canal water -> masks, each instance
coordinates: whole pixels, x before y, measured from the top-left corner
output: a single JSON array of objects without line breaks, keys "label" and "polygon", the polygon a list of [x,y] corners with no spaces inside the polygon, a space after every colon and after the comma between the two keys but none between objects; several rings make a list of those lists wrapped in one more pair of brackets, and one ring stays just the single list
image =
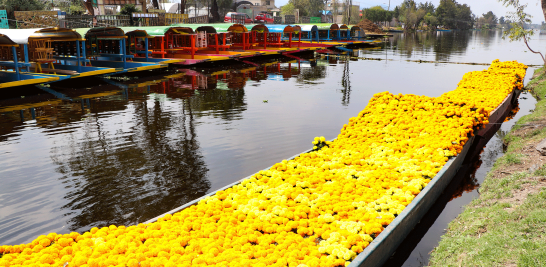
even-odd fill
[{"label": "canal water", "polygon": [[[49,87],[31,87],[3,89],[0,101],[0,245],[11,245],[29,242],[39,235],[51,232],[64,233],[111,225],[130,225],[145,221],[310,148],[314,136],[336,137],[344,123],[364,108],[375,93],[384,92],[437,96],[454,89],[465,72],[486,69],[486,65],[454,64],[459,63],[489,63],[495,59],[519,61],[526,64],[541,64],[541,58],[527,51],[523,43],[512,43],[501,38],[502,32],[456,31],[437,33],[397,34],[377,48],[357,50],[348,55],[301,55],[296,58],[276,58],[223,65],[211,64],[165,71],[155,71],[108,78],[82,78],[53,84]],[[477,189],[494,162],[503,152],[500,136],[508,132],[518,118],[534,109],[535,100],[528,94],[522,94],[519,101],[519,111],[511,121],[504,123],[496,136],[491,139],[463,182],[442,211],[432,219],[431,224],[414,247],[394,261],[398,266],[419,266],[428,264],[428,254],[437,244],[448,223],[459,214],[466,203],[479,196]],[[539,48],[546,46],[546,37],[537,35],[530,45]],[[529,68],[525,82],[531,77],[535,68]],[[434,64],[420,61],[440,61]]]}]

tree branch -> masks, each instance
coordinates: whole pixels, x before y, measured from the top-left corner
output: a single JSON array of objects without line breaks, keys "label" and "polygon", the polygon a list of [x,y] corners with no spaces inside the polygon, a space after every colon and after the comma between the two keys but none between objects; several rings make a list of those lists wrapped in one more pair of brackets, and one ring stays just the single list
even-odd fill
[{"label": "tree branch", "polygon": [[[524,32],[523,36],[524,42],[528,48],[532,53],[539,54],[541,57],[543,61],[545,66],[546,66],[546,61],[542,53],[538,51],[535,51],[529,46],[526,34]],[[521,24],[521,26],[523,31],[525,32],[525,28],[522,26],[524,26],[522,21]]]}]

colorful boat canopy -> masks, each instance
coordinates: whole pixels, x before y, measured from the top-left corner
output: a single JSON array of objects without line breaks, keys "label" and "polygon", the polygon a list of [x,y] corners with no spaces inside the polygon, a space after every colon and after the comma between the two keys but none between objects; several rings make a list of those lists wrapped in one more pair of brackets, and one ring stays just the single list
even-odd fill
[{"label": "colorful boat canopy", "polygon": [[320,30],[339,30],[339,28],[338,24],[324,23],[319,23],[317,24],[300,24],[301,26],[306,25],[316,25],[319,31]]},{"label": "colorful boat canopy", "polygon": [[80,34],[73,29],[59,28],[38,28],[34,29],[0,29],[0,34],[6,35],[10,39],[15,43],[20,44],[28,44],[29,38],[46,38],[52,41],[69,41],[84,40]]},{"label": "colorful boat canopy", "polygon": [[316,25],[306,24],[302,24],[298,26],[302,27],[301,28],[301,31],[308,32],[318,31],[318,27]]},{"label": "colorful boat canopy", "polygon": [[299,26],[295,26],[278,24],[267,24],[263,25],[266,26],[269,30],[269,32],[276,32],[289,33],[293,33],[297,34],[301,28]]},{"label": "colorful boat canopy", "polygon": [[[228,32],[228,29],[233,25],[226,23],[213,23],[209,24],[174,24],[170,26],[188,27],[192,28],[195,32],[198,28],[207,27],[211,27],[215,29],[217,33],[226,32]],[[236,24],[239,25],[241,24]]]},{"label": "colorful boat canopy", "polygon": [[245,25],[239,24],[232,24],[227,30],[227,31],[232,32],[248,32],[247,26],[246,28]]},{"label": "colorful boat canopy", "polygon": [[251,31],[259,32],[260,33],[269,32],[269,28],[265,25],[261,24],[256,24],[258,25],[254,25],[251,29]]},{"label": "colorful boat canopy", "polygon": [[126,34],[132,33],[130,34],[133,35],[140,37],[146,37],[150,38],[151,37],[160,35],[164,35],[167,30],[168,30],[169,26],[165,26],[161,27],[120,27],[124,32]]},{"label": "colorful boat canopy", "polygon": [[81,34],[87,39],[94,38],[117,39],[125,38],[125,33],[121,28],[115,27],[97,27],[99,28],[95,28],[77,29],[77,31],[81,33],[80,34],[85,31],[85,35]]}]

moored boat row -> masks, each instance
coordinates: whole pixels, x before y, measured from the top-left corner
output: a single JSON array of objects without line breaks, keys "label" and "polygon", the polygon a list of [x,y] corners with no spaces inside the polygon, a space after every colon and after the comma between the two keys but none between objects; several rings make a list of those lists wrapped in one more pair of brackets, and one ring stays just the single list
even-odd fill
[{"label": "moored boat row", "polygon": [[296,25],[262,24],[251,25],[231,24],[177,24],[170,26],[146,27],[111,27],[71,29],[59,28],[29,29],[0,29],[0,88],[32,84],[48,83],[66,79],[89,76],[114,74],[164,68],[170,64],[189,65],[210,61],[229,60],[275,54],[285,55],[307,51],[351,45],[373,45],[372,41],[365,41],[364,31],[357,26],[330,24],[313,25],[309,24]]}]

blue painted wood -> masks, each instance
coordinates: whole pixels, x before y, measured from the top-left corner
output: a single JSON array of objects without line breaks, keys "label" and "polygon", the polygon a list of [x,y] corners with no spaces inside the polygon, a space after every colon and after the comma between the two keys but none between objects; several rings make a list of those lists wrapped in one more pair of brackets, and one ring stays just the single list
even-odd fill
[{"label": "blue painted wood", "polygon": [[147,36],[145,39],[145,48],[146,52],[145,54],[146,60],[147,62],[149,58],[149,54],[153,53],[150,51],[149,51],[148,47],[149,49],[149,42]]},{"label": "blue painted wood", "polygon": [[53,60],[54,59],[62,61],[76,61],[84,64],[86,62],[90,62],[90,60],[83,57],[67,56],[53,56]]},{"label": "blue painted wood", "polygon": [[[29,59],[28,46],[27,44],[23,44],[25,60],[25,63],[29,64]],[[30,72],[30,63],[27,67],[26,65],[26,71],[29,72]]]},{"label": "blue painted wood", "polygon": [[78,69],[77,67],[78,72],[82,73],[81,72],[81,65],[80,48],[80,41],[78,40],[76,40],[77,59],[77,65]]},{"label": "blue painted wood", "polygon": [[17,76],[16,76],[18,81],[19,80],[21,79],[19,71],[19,66],[17,56],[16,47],[14,46],[12,46],[12,53],[14,65],[14,68]]},{"label": "blue painted wood", "polygon": [[36,87],[42,90],[51,94],[60,99],[72,101],[72,99],[63,94],[49,88],[44,86],[38,85],[36,85]]},{"label": "blue painted wood", "polygon": [[[15,67],[15,62],[11,61],[0,61],[0,66]],[[21,67],[28,67],[26,66],[30,67],[31,65],[31,63],[24,63],[18,62],[18,66]]]}]

